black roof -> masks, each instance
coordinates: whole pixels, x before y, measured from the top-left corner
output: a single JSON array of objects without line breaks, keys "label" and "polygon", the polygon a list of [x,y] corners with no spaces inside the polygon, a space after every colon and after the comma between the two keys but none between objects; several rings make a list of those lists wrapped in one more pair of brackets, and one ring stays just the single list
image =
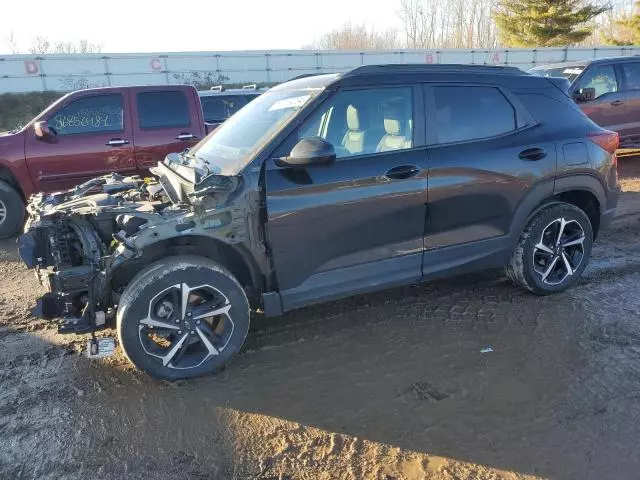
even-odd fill
[{"label": "black roof", "polygon": [[467,79],[469,75],[487,81],[491,78],[500,77],[502,82],[510,82],[525,80],[529,80],[533,83],[538,82],[541,77],[535,77],[516,67],[473,64],[381,64],[379,65],[365,65],[353,68],[343,73],[317,73],[305,75],[300,75],[289,81],[273,87],[271,91],[325,88],[334,85],[362,85],[380,82],[387,84],[400,83],[410,77],[427,75],[448,82],[458,82]]},{"label": "black roof", "polygon": [[383,65],[366,65],[357,67],[343,74],[343,77],[359,76],[377,74],[421,74],[444,73],[472,73],[522,75],[527,73],[516,67],[473,64],[385,64]]}]

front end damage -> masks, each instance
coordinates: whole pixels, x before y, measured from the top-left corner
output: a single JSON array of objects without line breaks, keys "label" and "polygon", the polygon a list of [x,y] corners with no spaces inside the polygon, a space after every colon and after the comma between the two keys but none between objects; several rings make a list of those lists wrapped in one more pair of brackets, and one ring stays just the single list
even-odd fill
[{"label": "front end damage", "polygon": [[214,238],[226,242],[241,242],[247,238],[246,217],[253,204],[246,201],[234,202],[229,200],[243,194],[242,177],[213,175],[189,165],[184,156],[171,155],[152,171],[156,178],[125,177],[115,174],[99,177],[68,191],[49,195],[39,194],[32,198],[28,207],[28,218],[23,235],[19,239],[19,254],[28,267],[34,269],[40,282],[48,291],[38,302],[33,314],[59,322],[59,333],[89,333],[112,325],[123,285],[114,285],[112,281],[115,273],[143,256],[147,249],[164,241],[189,236]]}]

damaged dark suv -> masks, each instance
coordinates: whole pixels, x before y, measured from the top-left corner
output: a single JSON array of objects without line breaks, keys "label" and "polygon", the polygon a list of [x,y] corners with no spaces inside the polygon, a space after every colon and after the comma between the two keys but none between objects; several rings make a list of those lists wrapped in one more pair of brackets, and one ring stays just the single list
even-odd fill
[{"label": "damaged dark suv", "polygon": [[536,77],[508,67],[425,65],[362,66],[346,73],[309,76],[280,85],[261,95],[189,151],[170,155],[153,169],[154,178],[105,176],[66,192],[32,198],[25,232],[19,239],[21,256],[49,290],[37,305],[43,317],[60,319],[60,332],[89,333],[115,325],[121,347],[133,364],[157,378],[180,379],[217,371],[239,350],[248,332],[251,309],[262,309],[268,317],[320,301],[487,268],[505,267],[510,280],[530,291],[542,295],[561,291],[574,284],[588,263],[594,237],[612,220],[618,197],[616,162],[617,134],[598,127],[577,108],[556,79]]}]

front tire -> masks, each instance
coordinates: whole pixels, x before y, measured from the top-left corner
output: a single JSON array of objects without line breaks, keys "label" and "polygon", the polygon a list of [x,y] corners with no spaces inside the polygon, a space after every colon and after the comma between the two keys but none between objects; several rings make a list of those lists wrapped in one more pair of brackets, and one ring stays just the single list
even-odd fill
[{"label": "front tire", "polygon": [[243,289],[231,273],[208,258],[193,256],[177,256],[158,261],[145,268],[127,286],[121,297],[117,313],[117,329],[120,343],[128,359],[137,367],[157,379],[174,380],[190,378],[213,373],[221,369],[241,347],[248,332],[250,320],[249,302]]},{"label": "front tire", "polygon": [[573,205],[561,202],[554,202],[543,207],[534,214],[522,234],[506,269],[507,276],[517,285],[539,295],[544,295],[564,291],[575,283],[580,277],[587,265],[590,257],[593,241],[593,231],[591,223],[585,212]]}]

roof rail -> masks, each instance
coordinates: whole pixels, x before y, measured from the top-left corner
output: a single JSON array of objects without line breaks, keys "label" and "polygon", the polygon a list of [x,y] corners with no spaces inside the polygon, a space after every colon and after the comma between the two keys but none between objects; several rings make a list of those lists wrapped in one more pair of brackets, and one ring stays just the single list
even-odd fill
[{"label": "roof rail", "polygon": [[344,73],[343,77],[377,74],[410,73],[428,73],[467,72],[496,74],[527,75],[525,72],[516,67],[508,66],[485,65],[475,64],[383,64],[379,65],[365,65],[357,67]]},{"label": "roof rail", "polygon": [[209,89],[212,91],[217,91],[221,92],[225,90],[224,86],[222,85],[216,85],[218,86],[213,86]]},{"label": "roof rail", "polygon": [[241,88],[244,90],[257,90],[257,84],[248,84],[250,85],[245,85]]},{"label": "roof rail", "polygon": [[304,73],[306,74],[301,74],[294,77],[288,80],[289,81],[291,81],[305,78],[322,75],[325,73]]}]

